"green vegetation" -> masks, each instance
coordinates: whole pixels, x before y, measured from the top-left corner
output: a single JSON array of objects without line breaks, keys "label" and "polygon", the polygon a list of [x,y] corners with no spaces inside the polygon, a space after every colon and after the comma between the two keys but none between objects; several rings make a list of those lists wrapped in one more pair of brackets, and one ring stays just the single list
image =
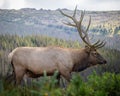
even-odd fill
[{"label": "green vegetation", "polygon": [[22,86],[15,87],[10,85],[8,86],[7,84],[6,87],[2,81],[0,81],[0,96],[120,96],[120,74],[108,73],[103,73],[102,75],[98,75],[94,72],[93,74],[89,76],[88,81],[86,82],[82,80],[79,74],[74,74],[72,77],[71,81],[67,86],[65,89],[58,87],[56,77],[57,71],[49,80],[49,77],[44,74],[44,78],[43,78],[39,81],[38,82],[34,81],[33,82],[32,86],[27,87],[27,86],[22,87]]},{"label": "green vegetation", "polygon": [[96,68],[90,69],[92,70],[96,70],[96,74],[95,72],[91,75],[87,77],[87,81],[84,81],[83,78],[80,77],[79,74],[74,74],[71,81],[65,89],[62,88],[57,85],[57,82],[56,77],[57,71],[51,78],[46,75],[48,74],[45,73],[43,78],[39,78],[41,79],[39,81],[33,80],[32,85],[17,86],[17,87],[14,86],[10,84],[9,85],[7,84],[6,83],[3,77],[5,76],[7,72],[11,73],[11,68],[10,66],[10,71],[8,71],[9,66],[7,57],[10,51],[11,51],[15,48],[21,46],[46,46],[56,46],[74,48],[81,48],[82,44],[81,46],[78,41],[67,41],[60,39],[53,38],[45,36],[38,36],[36,35],[32,36],[28,36],[22,37],[24,36],[10,35],[0,35],[0,96],[120,96],[120,59],[119,61],[120,56],[120,52],[116,50],[110,49],[106,49],[106,48],[99,50],[102,55],[107,59],[108,63],[107,65],[103,66],[97,66],[97,70]]}]

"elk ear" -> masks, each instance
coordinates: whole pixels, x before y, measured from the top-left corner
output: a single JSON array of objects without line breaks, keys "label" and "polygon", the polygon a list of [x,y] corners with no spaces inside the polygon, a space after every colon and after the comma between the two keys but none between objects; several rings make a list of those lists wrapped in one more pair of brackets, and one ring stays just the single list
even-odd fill
[{"label": "elk ear", "polygon": [[85,51],[89,54],[91,50],[89,46],[85,46]]}]

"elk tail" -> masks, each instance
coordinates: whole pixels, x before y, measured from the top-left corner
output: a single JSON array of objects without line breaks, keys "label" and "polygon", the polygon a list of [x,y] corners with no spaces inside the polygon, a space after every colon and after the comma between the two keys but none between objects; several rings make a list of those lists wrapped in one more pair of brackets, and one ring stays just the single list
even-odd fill
[{"label": "elk tail", "polygon": [[[8,59],[9,64],[8,67],[7,73],[6,76],[7,74],[6,81],[10,83],[10,82],[14,81],[15,75],[14,70],[13,61],[12,61],[15,50],[13,50],[10,54],[9,52]],[[12,67],[13,71],[12,69],[12,74],[10,74],[11,68]]]},{"label": "elk tail", "polygon": [[9,63],[12,63],[12,59],[14,54],[17,49],[18,48],[15,49],[11,52],[9,53],[8,57]]},{"label": "elk tail", "polygon": [[10,54],[9,52],[8,59],[9,63],[13,62],[12,61],[13,53],[15,52],[11,52]]}]

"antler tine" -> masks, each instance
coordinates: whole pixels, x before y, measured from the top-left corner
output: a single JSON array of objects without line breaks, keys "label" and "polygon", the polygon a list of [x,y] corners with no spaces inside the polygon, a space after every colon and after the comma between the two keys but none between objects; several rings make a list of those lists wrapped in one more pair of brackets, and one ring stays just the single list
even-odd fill
[{"label": "antler tine", "polygon": [[74,11],[73,17],[75,17],[77,9],[77,4]]},{"label": "antler tine", "polygon": [[77,5],[76,8],[75,8],[73,16],[68,15],[63,12],[60,10],[59,10],[61,14],[73,20],[74,23],[77,24],[77,21],[75,17],[77,8]]},{"label": "antler tine", "polygon": [[99,48],[103,47],[106,43],[105,41],[104,43],[104,39],[101,43],[100,41],[100,39],[98,43],[95,44],[97,45],[94,45],[95,48]]},{"label": "antler tine", "polygon": [[95,46],[99,43],[100,43],[100,40],[99,40],[92,45]]},{"label": "antler tine", "polygon": [[76,25],[69,22],[63,22],[64,24],[69,26],[76,27]]},{"label": "antler tine", "polygon": [[91,15],[89,21],[87,28],[85,32],[88,32],[89,26],[90,28],[91,20]]},{"label": "antler tine", "polygon": [[[66,14],[60,10],[59,11],[60,13],[65,16],[73,20],[74,23],[66,22],[62,22],[65,24],[69,26],[71,26],[76,27],[76,23],[77,19],[76,21],[75,18],[71,16]],[[76,11],[76,8],[78,7],[76,7],[74,11]],[[73,13],[76,14],[76,12]],[[74,14],[73,16],[75,16]]]},{"label": "antler tine", "polygon": [[87,35],[88,34],[84,34],[84,37],[82,33],[78,31],[79,34],[81,38],[84,42],[86,44],[89,46],[91,46],[85,39]]},{"label": "antler tine", "polygon": [[101,47],[105,46],[106,42],[105,41],[102,45],[97,47],[97,49],[99,48],[103,48]]},{"label": "antler tine", "polygon": [[81,14],[79,22],[79,25],[80,27],[83,20],[85,13],[85,11],[81,11]]},{"label": "antler tine", "polygon": [[91,23],[91,17],[90,17],[88,25],[85,31],[83,31],[86,36],[87,41],[90,45],[90,39],[89,41],[88,33],[87,33]]},{"label": "antler tine", "polygon": [[66,14],[60,10],[59,11],[60,13],[65,16],[73,20],[73,17]]}]

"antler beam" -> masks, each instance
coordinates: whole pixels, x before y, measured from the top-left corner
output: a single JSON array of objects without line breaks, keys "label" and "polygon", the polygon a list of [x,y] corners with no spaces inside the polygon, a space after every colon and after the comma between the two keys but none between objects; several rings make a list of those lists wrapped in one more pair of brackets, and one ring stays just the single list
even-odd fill
[{"label": "antler beam", "polygon": [[76,19],[77,7],[78,6],[76,6],[72,16],[71,16],[67,14],[66,14],[60,10],[59,10],[61,14],[65,16],[66,17],[67,17],[73,21],[73,23],[69,22],[64,23],[66,22],[63,23],[69,26],[71,26],[77,28],[79,34],[84,43],[90,47],[91,48],[92,47],[96,48],[100,48],[104,46],[106,43],[105,44],[102,40],[102,42],[99,40],[93,44],[91,44],[88,36],[88,32],[91,22],[91,15],[90,17],[88,25],[85,31],[82,27],[82,22],[84,18],[85,12],[86,11],[81,11],[81,15],[79,20]]}]

